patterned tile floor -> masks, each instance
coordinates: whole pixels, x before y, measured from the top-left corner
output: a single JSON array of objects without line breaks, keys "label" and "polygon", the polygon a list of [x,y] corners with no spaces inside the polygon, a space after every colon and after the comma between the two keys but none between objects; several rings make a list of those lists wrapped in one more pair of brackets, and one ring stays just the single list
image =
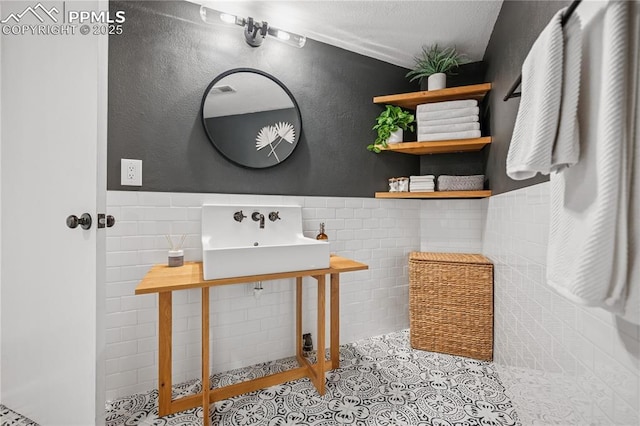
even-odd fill
[{"label": "patterned tile floor", "polygon": [[[411,350],[408,340],[408,330],[341,345],[341,368],[327,373],[327,390],[325,396],[319,396],[309,379],[302,379],[215,403],[212,407],[212,425],[247,426],[349,425],[414,426],[492,426],[521,425],[519,420],[492,363],[454,356]],[[157,390],[107,402],[106,426],[155,425],[201,425],[202,409],[197,408],[161,418],[157,416]],[[230,384],[297,367],[295,357],[211,376],[213,387]],[[200,392],[200,381],[190,381],[174,387],[174,397]]]},{"label": "patterned tile floor", "polygon": [[38,424],[8,408],[0,403],[0,426],[38,426]]},{"label": "patterned tile floor", "polygon": [[538,370],[511,367],[505,368],[497,365],[497,370],[508,395],[514,405],[518,410],[519,418],[523,425],[550,425],[554,424],[565,425],[607,425],[607,421],[590,422],[580,414],[590,412],[589,406],[591,399],[585,396],[575,379],[571,381],[560,375],[552,377]]}]

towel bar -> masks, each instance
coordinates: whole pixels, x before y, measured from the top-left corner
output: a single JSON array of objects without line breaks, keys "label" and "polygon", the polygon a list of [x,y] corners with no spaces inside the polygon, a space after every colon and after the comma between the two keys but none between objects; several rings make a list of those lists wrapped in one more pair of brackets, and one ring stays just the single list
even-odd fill
[{"label": "towel bar", "polygon": [[[506,95],[503,99],[504,102],[512,98],[519,97],[521,96],[521,92],[515,92],[515,91],[521,83],[522,79],[521,73],[520,75],[510,88]],[[564,26],[582,0],[574,0],[568,7],[566,11],[563,15],[561,21],[561,25]]]}]

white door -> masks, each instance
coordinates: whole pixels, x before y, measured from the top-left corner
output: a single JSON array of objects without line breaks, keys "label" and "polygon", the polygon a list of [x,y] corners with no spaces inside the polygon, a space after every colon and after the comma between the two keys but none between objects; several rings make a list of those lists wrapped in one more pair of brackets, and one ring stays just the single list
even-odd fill
[{"label": "white door", "polygon": [[[43,425],[93,425],[103,421],[104,395],[102,360],[103,353],[104,255],[105,229],[97,229],[97,212],[104,212],[105,203],[107,40],[103,37],[77,34],[73,35],[1,35],[0,159],[1,235],[1,365],[0,402]],[[65,219],[72,214],[79,216],[87,211],[95,221],[89,230],[67,228]],[[36,7],[38,1],[2,2],[0,12],[1,20],[30,6]],[[105,2],[67,2],[65,6],[88,10],[106,9]],[[45,8],[60,7],[62,2],[41,2]]]}]

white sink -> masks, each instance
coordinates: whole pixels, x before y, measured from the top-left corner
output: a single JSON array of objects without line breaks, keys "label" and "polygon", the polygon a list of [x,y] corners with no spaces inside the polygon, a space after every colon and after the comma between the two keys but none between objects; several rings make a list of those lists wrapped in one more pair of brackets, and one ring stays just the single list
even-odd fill
[{"label": "white sink", "polygon": [[[315,269],[329,268],[329,243],[305,237],[302,230],[301,206],[248,205],[230,205],[210,204],[202,206],[202,227],[203,271],[205,280],[284,272]],[[255,221],[251,218],[254,212],[264,215],[264,228],[259,227],[261,220]],[[273,221],[268,217],[271,212],[277,212],[280,219]],[[241,221],[235,220],[234,215],[239,217],[238,211],[245,216]]]}]

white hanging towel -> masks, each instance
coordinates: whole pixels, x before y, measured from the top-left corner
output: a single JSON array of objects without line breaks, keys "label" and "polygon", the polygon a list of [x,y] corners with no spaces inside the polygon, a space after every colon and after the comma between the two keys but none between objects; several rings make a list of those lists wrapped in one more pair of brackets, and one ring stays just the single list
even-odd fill
[{"label": "white hanging towel", "polygon": [[623,312],[628,288],[629,184],[630,172],[628,152],[633,142],[630,138],[628,109],[629,95],[629,4],[624,1],[610,1],[591,22],[588,32],[584,33],[582,74],[580,86],[581,96],[578,108],[580,132],[580,161],[572,167],[562,169],[551,174],[551,210],[547,270],[547,279],[550,286],[573,301],[589,306],[598,306],[619,314]]},{"label": "white hanging towel", "polygon": [[578,163],[580,150],[579,139],[579,130],[577,112],[580,89],[580,83],[582,60],[583,37],[580,16],[577,14],[566,22],[563,28],[563,38],[564,50],[562,84],[562,93],[558,128],[553,147],[550,167],[550,171],[558,171]]},{"label": "white hanging towel", "polygon": [[566,8],[556,13],[550,22],[537,39],[524,62],[522,70],[522,95],[507,159],[507,175],[513,179],[520,180],[534,177],[538,172],[546,174],[577,162],[579,151],[577,127],[575,117],[579,92],[579,77],[581,58],[581,31],[580,20],[575,12],[563,28],[560,21]]},{"label": "white hanging towel", "polygon": [[629,231],[629,270],[626,293],[627,297],[623,318],[632,323],[640,325],[640,1],[635,1],[629,6],[631,10],[630,37],[631,44],[629,51],[633,55],[630,59],[631,83],[630,112],[630,142],[629,151],[631,160],[630,164],[631,182],[630,186]]}]

